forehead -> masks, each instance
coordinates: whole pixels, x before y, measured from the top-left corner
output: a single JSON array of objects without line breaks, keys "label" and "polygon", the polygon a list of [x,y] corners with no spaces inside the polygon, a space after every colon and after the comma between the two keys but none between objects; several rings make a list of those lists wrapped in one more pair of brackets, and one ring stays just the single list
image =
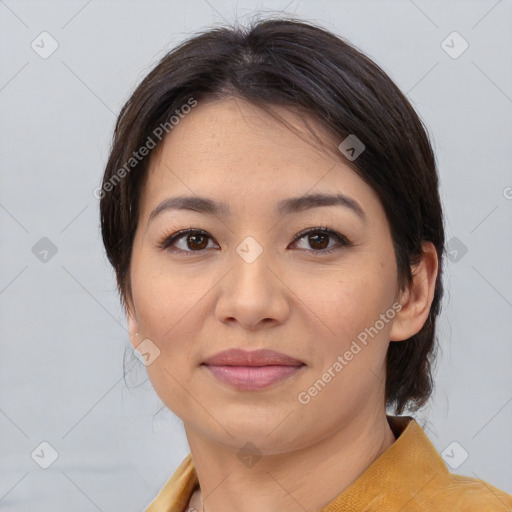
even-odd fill
[{"label": "forehead", "polygon": [[[210,158],[239,165],[243,169],[259,162],[277,161],[281,163],[287,161],[297,161],[299,156],[308,162],[335,161],[334,156],[325,150],[329,145],[329,136],[324,128],[311,119],[282,107],[272,107],[272,111],[276,113],[291,129],[263,109],[238,98],[231,98],[218,101],[210,100],[200,103],[189,114],[185,115],[166,137],[159,148],[158,157],[167,161],[171,159],[179,160],[190,159],[194,162],[200,161],[207,168],[207,163]],[[319,139],[315,145],[314,136]]]},{"label": "forehead", "polygon": [[141,213],[146,215],[155,204],[169,196],[179,194],[211,196],[228,203],[238,202],[240,206],[247,206],[247,201],[267,204],[267,200],[301,195],[310,192],[337,192],[357,196],[365,202],[378,200],[370,187],[335,153],[328,149],[337,146],[325,129],[316,122],[282,108],[276,109],[277,114],[292,126],[292,130],[263,110],[242,100],[232,99],[200,103],[176,125],[153,154],[141,203]]}]

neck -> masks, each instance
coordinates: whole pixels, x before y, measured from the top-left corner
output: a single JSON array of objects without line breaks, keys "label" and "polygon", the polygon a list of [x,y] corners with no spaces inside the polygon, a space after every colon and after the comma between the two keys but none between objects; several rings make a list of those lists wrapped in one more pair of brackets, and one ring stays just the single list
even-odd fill
[{"label": "neck", "polygon": [[271,512],[302,512],[306,510],[320,510],[351,485],[371,464],[374,460],[393,444],[395,438],[386,419],[385,412],[370,418],[355,418],[342,429],[312,445],[287,453],[264,455],[254,464],[248,467],[241,463],[237,456],[237,449],[227,447],[218,443],[185,425],[186,432],[201,490],[196,492],[189,503],[189,508],[202,512],[204,503],[204,510],[208,512],[254,512],[264,510]]}]

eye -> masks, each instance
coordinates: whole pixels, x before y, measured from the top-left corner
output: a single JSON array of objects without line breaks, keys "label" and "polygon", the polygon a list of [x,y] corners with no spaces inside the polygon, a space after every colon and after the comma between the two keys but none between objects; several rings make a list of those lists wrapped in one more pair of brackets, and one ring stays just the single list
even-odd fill
[{"label": "eye", "polygon": [[[314,227],[303,231],[298,234],[292,243],[295,244],[302,239],[306,239],[306,243],[313,249],[303,249],[309,252],[319,254],[323,254],[330,253],[345,247],[353,245],[347,238],[338,232],[327,227]],[[209,248],[208,243],[213,238],[206,232],[199,229],[182,229],[169,236],[167,234],[158,245],[159,249],[180,253],[190,254],[195,252],[199,253]],[[329,239],[334,239],[336,243],[329,245]]]},{"label": "eye", "polygon": [[[170,250],[174,252],[199,252],[208,248],[208,239],[212,238],[204,231],[197,229],[185,229],[177,232],[170,236],[166,236],[163,241],[159,244],[159,248]],[[176,246],[176,242],[181,242],[181,247]]]},{"label": "eye", "polygon": [[[306,248],[310,252],[323,254],[330,253],[341,248],[351,246],[351,242],[344,236],[338,232],[327,227],[316,227],[314,228],[310,228],[298,234],[294,241],[294,243],[303,239],[306,239],[306,244],[313,248],[313,252]],[[328,244],[330,238],[335,239],[337,243],[330,246]]]}]

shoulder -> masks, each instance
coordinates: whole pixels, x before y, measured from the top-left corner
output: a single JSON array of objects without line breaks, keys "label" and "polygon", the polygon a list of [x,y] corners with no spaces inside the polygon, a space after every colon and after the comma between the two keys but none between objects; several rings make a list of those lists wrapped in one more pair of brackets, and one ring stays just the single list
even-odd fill
[{"label": "shoulder", "polygon": [[386,463],[382,473],[390,476],[393,480],[383,494],[391,494],[401,512],[429,512],[436,511],[465,512],[512,512],[512,496],[483,480],[477,478],[451,473],[443,459],[429,439],[421,426],[411,417],[388,417],[391,426],[396,428],[397,440],[388,451],[388,456],[381,460]]},{"label": "shoulder", "polygon": [[443,506],[443,508],[451,511],[470,512],[512,512],[512,495],[509,494],[480,479],[451,473],[448,473],[436,484],[435,489],[425,501],[426,507],[437,506]]}]

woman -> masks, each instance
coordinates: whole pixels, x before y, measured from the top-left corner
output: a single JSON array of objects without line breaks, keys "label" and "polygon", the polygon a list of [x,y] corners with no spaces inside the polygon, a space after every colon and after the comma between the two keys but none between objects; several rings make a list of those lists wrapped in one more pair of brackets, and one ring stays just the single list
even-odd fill
[{"label": "woman", "polygon": [[150,512],[206,511],[430,511],[510,511],[512,497],[481,480],[451,474],[420,426],[411,416],[398,416],[406,410],[413,412],[425,404],[432,392],[431,366],[435,351],[435,324],[440,311],[444,232],[435,159],[424,126],[405,97],[378,66],[345,41],[317,26],[292,20],[259,21],[249,29],[217,28],[192,38],[167,54],[140,84],[120,113],[99,197],[103,240],[116,277],[133,345],[146,366],[153,387],[167,407],[183,420],[191,452],[146,510]]}]

